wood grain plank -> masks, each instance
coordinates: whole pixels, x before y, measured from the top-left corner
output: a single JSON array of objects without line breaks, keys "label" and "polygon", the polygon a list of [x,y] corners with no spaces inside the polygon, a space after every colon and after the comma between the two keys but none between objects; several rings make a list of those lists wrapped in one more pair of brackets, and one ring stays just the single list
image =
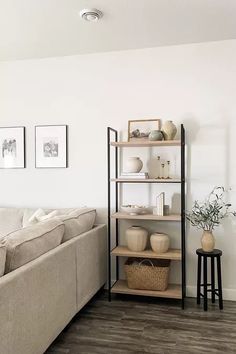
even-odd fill
[{"label": "wood grain plank", "polygon": [[169,284],[167,290],[163,291],[158,291],[142,290],[132,289],[128,288],[126,280],[118,280],[114,285],[111,290],[112,293],[116,293],[133,295],[146,296],[159,297],[164,298],[181,299],[181,285],[173,284]]},{"label": "wood grain plank", "polygon": [[154,252],[150,249],[139,252],[130,251],[127,247],[128,246],[118,246],[112,250],[111,254],[116,256],[123,257],[137,257],[144,258],[163,259],[167,259],[180,261],[181,259],[181,250],[179,249],[170,249],[166,252],[164,253],[158,254]]},{"label": "wood grain plank", "polygon": [[127,178],[122,178],[114,179],[115,178],[111,179],[112,182],[121,183],[160,183],[158,184],[165,183],[181,183],[181,180],[179,179],[154,179],[141,179],[133,178],[135,179]]},{"label": "wood grain plank", "polygon": [[112,218],[118,219],[137,220],[147,220],[166,221],[181,221],[181,215],[174,214],[172,215],[160,216],[152,214],[146,214],[132,215],[122,212],[117,212],[112,215]]},{"label": "wood grain plank", "polygon": [[179,140],[170,140],[156,141],[142,140],[140,141],[139,139],[135,140],[133,139],[132,141],[128,142],[111,142],[111,146],[120,147],[143,147],[168,146],[179,146],[181,145],[181,141]]}]

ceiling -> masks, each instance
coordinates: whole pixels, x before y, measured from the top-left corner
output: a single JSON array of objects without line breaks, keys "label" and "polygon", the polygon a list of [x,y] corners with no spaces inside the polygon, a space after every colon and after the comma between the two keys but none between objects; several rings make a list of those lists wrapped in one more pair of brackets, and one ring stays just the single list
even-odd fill
[{"label": "ceiling", "polygon": [[[236,0],[0,0],[0,60],[10,60],[32,58],[37,58],[99,52],[181,44],[231,39],[236,38]],[[103,19],[96,23],[91,23],[81,20],[78,14],[82,8],[96,7],[104,13]]]}]

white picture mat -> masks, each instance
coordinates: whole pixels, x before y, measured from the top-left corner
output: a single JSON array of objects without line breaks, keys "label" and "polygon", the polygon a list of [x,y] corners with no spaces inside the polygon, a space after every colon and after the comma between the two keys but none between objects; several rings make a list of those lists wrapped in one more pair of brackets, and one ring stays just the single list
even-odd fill
[{"label": "white picture mat", "polygon": [[[36,167],[41,168],[62,168],[67,167],[67,125],[61,126],[35,126],[35,149]],[[58,156],[49,157],[51,156],[44,157],[44,147],[45,141],[55,141],[58,145]]]},{"label": "white picture mat", "polygon": [[[24,127],[1,127],[0,130],[0,168],[24,168],[25,166],[25,161],[24,140]],[[10,142],[8,141],[15,139],[16,141],[15,157],[13,153],[6,154],[5,144],[5,141]]]}]

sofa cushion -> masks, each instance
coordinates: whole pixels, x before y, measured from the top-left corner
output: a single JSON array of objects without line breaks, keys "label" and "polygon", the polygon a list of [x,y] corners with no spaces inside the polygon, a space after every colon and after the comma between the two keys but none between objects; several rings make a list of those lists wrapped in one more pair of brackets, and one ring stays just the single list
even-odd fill
[{"label": "sofa cushion", "polygon": [[7,273],[29,262],[52,249],[56,247],[61,243],[65,228],[63,222],[55,218],[53,219],[35,224],[11,233],[7,235],[3,238],[2,243],[6,246],[7,250],[5,273]]},{"label": "sofa cushion", "polygon": [[7,234],[16,230],[20,229],[22,226],[22,222],[24,210],[19,208],[0,208],[0,239]]},{"label": "sofa cushion", "polygon": [[96,210],[94,209],[86,208],[82,208],[80,209],[73,209],[67,214],[57,216],[60,220],[64,222],[65,228],[64,236],[63,237],[62,242],[64,242],[70,239],[90,230],[91,230],[94,224],[96,216]]},{"label": "sofa cushion", "polygon": [[5,270],[6,256],[6,247],[4,245],[0,244],[0,277],[4,274]]}]

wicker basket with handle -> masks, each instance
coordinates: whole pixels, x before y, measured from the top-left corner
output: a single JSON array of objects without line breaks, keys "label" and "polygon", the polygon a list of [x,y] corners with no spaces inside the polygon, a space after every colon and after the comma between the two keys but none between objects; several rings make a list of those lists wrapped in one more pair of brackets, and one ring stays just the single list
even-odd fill
[{"label": "wicker basket with handle", "polygon": [[169,274],[170,264],[170,260],[164,260],[132,258],[128,258],[125,264],[125,270],[127,281],[128,287],[132,289],[149,290],[165,291],[168,286]]}]

